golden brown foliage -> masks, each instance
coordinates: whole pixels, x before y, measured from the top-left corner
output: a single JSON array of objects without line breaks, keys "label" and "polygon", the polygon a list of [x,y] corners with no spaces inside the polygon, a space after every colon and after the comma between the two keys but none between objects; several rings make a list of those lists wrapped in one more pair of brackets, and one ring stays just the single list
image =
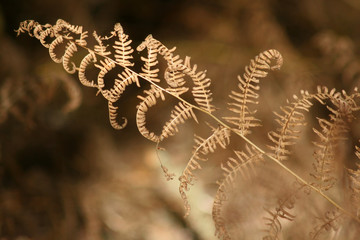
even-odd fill
[{"label": "golden brown foliage", "polygon": [[[303,199],[298,197],[299,193],[304,191],[323,198],[326,204],[324,217],[317,218],[319,224],[307,232],[312,239],[317,239],[325,232],[338,232],[342,228],[352,232],[357,232],[360,226],[359,209],[359,163],[356,170],[343,170],[337,161],[337,147],[345,140],[348,126],[354,120],[354,116],[360,109],[358,105],[360,96],[356,88],[350,94],[346,92],[319,86],[314,93],[304,89],[277,112],[275,120],[280,127],[268,132],[269,144],[267,150],[249,139],[252,133],[249,129],[260,127],[261,120],[256,117],[259,94],[259,79],[267,76],[269,70],[279,70],[283,63],[282,55],[276,50],[272,49],[262,52],[252,60],[245,70],[243,78],[239,77],[238,89],[227,94],[230,99],[228,103],[230,115],[223,116],[228,125],[215,115],[215,107],[212,102],[211,82],[204,70],[198,70],[197,64],[191,64],[188,56],[183,59],[175,53],[175,48],[170,49],[150,35],[135,49],[140,52],[146,50],[146,56],[141,58],[143,65],[138,73],[132,68],[133,50],[130,40],[119,23],[115,24],[114,29],[108,36],[101,36],[93,32],[96,43],[93,47],[87,43],[88,32],[83,30],[81,26],[76,26],[60,19],[54,25],[48,24],[42,25],[34,20],[28,20],[21,23],[17,33],[26,33],[38,39],[44,47],[48,48],[50,57],[54,62],[61,63],[66,71],[71,74],[78,73],[78,78],[83,85],[96,88],[101,95],[107,100],[110,124],[116,129],[122,129],[128,124],[125,117],[120,123],[118,119],[118,102],[126,88],[133,84],[140,88],[143,82],[150,86],[139,98],[140,102],[137,108],[136,121],[139,132],[145,137],[158,145],[168,138],[179,132],[179,125],[192,119],[200,125],[207,124],[199,120],[197,114],[202,113],[219,126],[210,126],[211,132],[206,138],[195,135],[193,151],[179,179],[179,191],[184,203],[187,216],[190,212],[190,206],[186,192],[196,179],[194,171],[203,169],[198,161],[205,161],[208,154],[216,151],[219,147],[233,150],[237,158],[231,157],[222,163],[220,167],[224,173],[223,179],[218,181],[218,186],[214,201],[212,214],[216,230],[215,235],[221,239],[236,239],[228,229],[227,220],[222,210],[227,203],[238,182],[252,180],[256,169],[268,162],[275,164],[277,171],[290,174],[295,180],[295,187],[283,198],[276,199],[275,210],[260,205],[268,216],[263,218],[265,231],[263,239],[280,239],[283,234],[282,229],[284,221],[296,222],[298,217],[292,212],[297,202]],[[318,138],[315,142],[314,159],[312,170],[307,172],[312,178],[301,177],[294,166],[286,166],[283,162],[287,159],[293,159],[292,151],[299,143],[301,131],[309,121],[306,117],[318,117],[319,128],[314,127],[313,131]],[[168,95],[177,101],[168,117],[160,117],[167,119],[159,133],[148,129],[148,110],[158,104],[158,99],[167,102]],[[315,104],[322,105],[328,113],[326,119],[308,114]],[[97,69],[97,80],[89,80],[86,75],[91,64]],[[329,193],[332,189],[350,197],[340,200]],[[336,188],[337,181],[348,178],[350,183],[342,189]],[[229,145],[234,136],[245,142],[243,149],[238,149],[242,144]],[[78,64],[74,59],[80,50],[87,52]],[[111,50],[105,42],[116,39]],[[161,71],[159,60],[166,62],[165,70]],[[55,53],[60,45],[65,49],[62,54]],[[352,202],[352,208],[347,207],[346,202]],[[110,73],[117,71],[116,78]],[[164,172],[168,176],[167,168],[163,167]],[[359,157],[358,147],[356,153]]]}]

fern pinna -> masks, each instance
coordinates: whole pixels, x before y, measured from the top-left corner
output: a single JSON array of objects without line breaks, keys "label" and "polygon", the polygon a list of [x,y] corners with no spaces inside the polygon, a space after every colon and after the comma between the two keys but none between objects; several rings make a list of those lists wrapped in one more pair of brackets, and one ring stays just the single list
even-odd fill
[{"label": "fern pinna", "polygon": [[[221,165],[224,176],[218,183],[218,187],[213,206],[212,214],[216,230],[215,235],[222,239],[232,239],[232,234],[227,228],[226,217],[221,210],[237,182],[251,178],[258,165],[263,164],[266,157],[295,178],[295,187],[286,197],[278,199],[278,204],[274,210],[267,207],[264,211],[265,231],[263,239],[280,239],[283,220],[296,221],[296,215],[292,213],[300,192],[304,191],[308,194],[314,192],[323,197],[332,207],[325,215],[312,231],[310,235],[312,239],[317,239],[323,231],[338,230],[341,226],[340,220],[349,222],[355,229],[359,229],[360,218],[359,183],[359,163],[356,168],[345,171],[335,170],[336,163],[336,148],[341,140],[346,139],[347,126],[354,118],[354,114],[360,109],[357,104],[360,96],[356,89],[351,95],[324,87],[318,87],[317,92],[300,91],[300,96],[293,95],[293,101],[288,101],[288,105],[280,107],[280,112],[275,112],[275,120],[280,127],[268,133],[269,143],[266,151],[248,139],[252,128],[261,126],[261,121],[256,116],[257,106],[259,99],[260,79],[266,77],[269,71],[280,69],[283,63],[283,59],[280,53],[273,49],[265,51],[256,56],[245,69],[243,77],[238,76],[238,89],[230,92],[228,106],[229,113],[221,119],[214,115],[215,108],[210,88],[211,82],[204,70],[198,70],[197,65],[190,62],[190,57],[182,58],[175,53],[176,48],[168,48],[150,34],[135,50],[147,52],[140,58],[143,63],[140,72],[134,71],[132,42],[119,23],[115,24],[114,28],[108,36],[100,36],[95,31],[92,35],[96,43],[92,47],[87,43],[88,33],[80,26],[76,26],[60,19],[54,25],[48,24],[42,25],[34,20],[28,20],[21,23],[17,33],[26,33],[38,39],[44,47],[48,48],[50,57],[54,62],[62,64],[65,70],[71,74],[77,73],[81,84],[95,88],[108,102],[109,121],[115,129],[123,129],[127,124],[127,119],[122,117],[120,121],[118,102],[127,87],[134,84],[140,88],[145,80],[149,86],[139,98],[140,102],[137,107],[136,122],[139,133],[157,145],[167,138],[177,133],[179,124],[191,119],[200,124],[196,114],[200,111],[218,123],[217,128],[209,124],[211,131],[208,136],[194,136],[194,145],[192,153],[179,179],[179,191],[185,207],[185,217],[190,213],[190,206],[186,193],[197,178],[195,171],[202,168],[200,162],[207,161],[207,155],[220,147],[228,150],[232,134],[240,137],[245,143],[245,149],[232,149],[237,157],[231,157]],[[310,176],[314,180],[305,180],[282,162],[292,156],[291,147],[297,144],[302,127],[308,123],[306,115],[315,102],[325,105],[330,113],[330,120],[318,118],[320,129],[314,128],[314,133],[320,138],[315,143],[313,170]],[[160,101],[165,101],[168,96],[175,98],[177,102],[159,133],[151,130],[147,123],[148,111]],[[353,204],[351,209],[343,207],[324,192],[332,189],[340,175],[348,176],[349,201]],[[86,72],[91,65],[97,69],[97,79],[88,79]],[[80,49],[87,52],[78,65],[73,59]],[[159,62],[160,58],[167,64],[164,72],[160,73]],[[165,166],[161,166],[169,180],[173,177]],[[114,71],[118,74],[110,82],[108,79]],[[65,49],[62,55],[58,53],[61,48]],[[191,96],[190,100],[184,97],[186,93]],[[356,153],[359,157],[359,147]]]}]

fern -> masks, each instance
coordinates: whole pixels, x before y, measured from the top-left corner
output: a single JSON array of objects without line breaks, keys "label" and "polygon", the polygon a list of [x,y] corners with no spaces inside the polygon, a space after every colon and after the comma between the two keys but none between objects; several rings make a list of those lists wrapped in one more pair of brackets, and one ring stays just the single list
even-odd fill
[{"label": "fern", "polygon": [[225,149],[230,141],[230,133],[229,129],[220,126],[217,128],[212,128],[213,133],[209,137],[205,139],[199,136],[195,135],[194,139],[196,144],[194,147],[191,157],[183,171],[182,175],[179,178],[180,183],[179,190],[181,196],[184,202],[184,206],[186,211],[185,216],[188,216],[190,212],[190,208],[185,191],[189,191],[189,185],[193,185],[196,178],[193,172],[194,170],[202,168],[199,161],[208,161],[204,157],[209,153],[215,151],[218,145]]},{"label": "fern", "polygon": [[[350,187],[352,191],[351,197],[351,201],[353,208],[352,208],[355,215],[358,217],[360,216],[360,163],[357,163],[356,165],[357,169],[356,170],[348,169],[349,173],[350,183]],[[360,149],[357,145],[356,147],[356,155],[359,160],[360,160]]]},{"label": "fern", "polygon": [[228,199],[227,195],[230,191],[230,190],[236,182],[236,178],[240,177],[243,179],[247,179],[251,176],[251,172],[254,172],[254,166],[263,160],[263,156],[257,149],[246,146],[246,152],[240,151],[235,151],[236,158],[229,158],[225,165],[223,163],[221,167],[224,172],[224,177],[221,181],[217,181],[219,186],[216,194],[213,206],[212,214],[215,224],[216,231],[215,235],[222,239],[231,239],[227,230],[225,226],[225,221],[221,213],[222,206],[223,206],[225,201]]},{"label": "fern", "polygon": [[[81,26],[76,26],[60,19],[54,25],[48,24],[42,25],[32,20],[21,22],[17,34],[26,33],[38,39],[44,47],[48,48],[50,57],[54,62],[62,64],[65,71],[71,74],[78,72],[78,78],[83,85],[95,88],[108,101],[109,121],[116,130],[126,127],[127,119],[123,117],[120,123],[118,101],[127,87],[133,84],[140,88],[145,80],[150,87],[144,90],[137,107],[136,120],[138,130],[146,138],[156,143],[157,148],[165,139],[179,132],[179,125],[191,119],[200,124],[204,124],[196,117],[199,111],[218,124],[217,128],[211,127],[212,132],[206,137],[194,136],[195,143],[192,154],[179,179],[179,191],[185,207],[185,216],[189,215],[190,207],[186,193],[197,178],[194,171],[202,168],[199,161],[207,161],[206,156],[220,147],[234,150],[236,158],[230,158],[221,167],[224,173],[224,178],[218,182],[218,186],[214,201],[212,214],[216,230],[215,235],[222,239],[231,239],[222,210],[234,185],[239,181],[244,181],[253,176],[257,165],[267,159],[295,178],[298,187],[287,198],[279,200],[275,210],[265,209],[270,216],[265,218],[267,226],[267,234],[263,239],[277,239],[281,232],[282,227],[280,219],[295,221],[295,216],[290,211],[294,206],[298,191],[306,189],[306,193],[312,191],[321,196],[335,209],[330,211],[314,229],[311,236],[315,240],[322,230],[337,229],[339,219],[349,218],[357,224],[360,224],[358,193],[358,171],[351,170],[347,173],[351,180],[352,202],[357,211],[349,211],[323,192],[334,187],[336,173],[333,168],[335,163],[334,150],[338,141],[342,139],[347,130],[347,126],[354,118],[354,114],[359,111],[358,102],[360,95],[356,90],[350,95],[344,91],[340,92],[323,87],[318,87],[317,92],[313,93],[303,90],[284,106],[280,108],[280,112],[275,112],[275,121],[279,124],[278,128],[268,133],[269,140],[268,151],[265,151],[247,137],[251,132],[251,128],[260,127],[260,120],[255,116],[259,95],[259,80],[267,76],[269,70],[278,70],[283,62],[282,56],[277,50],[271,49],[263,52],[256,56],[245,69],[243,78],[239,77],[238,90],[230,93],[228,107],[232,115],[222,117],[229,125],[213,114],[216,109],[212,102],[211,81],[204,70],[199,71],[196,64],[191,64],[188,55],[183,59],[175,53],[176,48],[168,48],[150,34],[136,49],[140,52],[146,50],[146,56],[141,57],[142,62],[141,73],[130,68],[134,65],[132,53],[131,40],[118,22],[109,36],[99,36],[95,31],[92,35],[96,43],[92,46],[87,45],[88,32],[83,30]],[[283,163],[285,159],[292,157],[291,147],[297,144],[302,127],[308,122],[305,116],[316,101],[325,106],[330,112],[330,120],[318,118],[321,130],[314,129],[315,134],[321,139],[316,144],[314,170],[312,175],[317,182],[307,181]],[[160,133],[150,130],[147,125],[148,111],[157,104],[159,99],[166,101],[165,96],[173,98],[177,101]],[[239,137],[246,143],[245,149],[236,150],[229,146],[231,135]],[[95,66],[98,70],[96,79],[88,79],[85,72],[91,65]],[[80,48],[87,52],[78,65],[72,60]],[[163,73],[160,72],[159,63],[160,56],[166,61],[166,67]],[[60,45],[65,46],[65,52],[59,57],[55,50]],[[169,180],[173,177],[165,166],[160,165]],[[118,71],[117,77],[113,78],[108,72]],[[111,49],[106,43],[111,40],[115,41]]]},{"label": "fern", "polygon": [[[250,110],[249,104],[258,104],[258,100],[259,94],[255,92],[260,89],[259,85],[259,78],[263,78],[267,76],[266,70],[270,70],[279,69],[282,65],[283,61],[282,57],[278,51],[272,49],[259,54],[255,59],[251,61],[250,65],[245,68],[243,79],[239,76],[238,77],[239,82],[238,87],[241,92],[232,91],[229,97],[236,102],[229,102],[229,110],[237,114],[237,116],[229,117],[223,117],[228,122],[236,126],[240,129],[239,134],[246,135],[250,132],[249,128],[260,126],[260,120],[255,118],[253,115],[256,113],[256,110]],[[271,60],[275,60],[277,64],[271,65]]]}]

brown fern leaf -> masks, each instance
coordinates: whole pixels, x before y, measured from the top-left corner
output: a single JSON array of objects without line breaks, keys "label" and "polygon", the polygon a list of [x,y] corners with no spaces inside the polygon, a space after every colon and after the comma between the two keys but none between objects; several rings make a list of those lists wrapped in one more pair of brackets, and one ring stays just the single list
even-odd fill
[{"label": "brown fern leaf", "polygon": [[57,57],[54,51],[57,46],[63,43],[64,39],[61,35],[59,36],[52,42],[51,43],[49,46],[49,54],[52,60],[57,63],[61,63],[63,60],[62,56],[61,58],[59,58]]},{"label": "brown fern leaf", "polygon": [[212,100],[213,100],[211,96],[212,94],[210,90],[208,89],[211,84],[211,80],[208,78],[206,78],[206,71],[201,71],[197,72],[197,66],[196,64],[192,66],[191,65],[190,61],[190,57],[186,56],[185,59],[184,63],[181,67],[181,71],[182,70],[184,74],[188,75],[192,80],[195,86],[193,87],[192,92],[194,99],[197,104],[208,112],[210,113],[214,111],[215,107],[211,104]]},{"label": "brown fern leaf", "polygon": [[[41,25],[37,22],[33,20],[26,20],[22,22],[21,22],[18,29],[14,31],[17,32],[17,36],[18,36],[22,33],[27,33],[30,35],[28,36],[34,37],[34,33],[38,32],[37,31],[33,31],[38,28],[42,28],[42,25]],[[38,38],[37,36],[36,38]]]},{"label": "brown fern leaf", "polygon": [[[259,84],[259,79],[267,76],[269,70],[273,70],[278,69],[282,66],[283,60],[281,54],[276,50],[272,49],[263,52],[256,56],[254,60],[251,60],[250,65],[245,68],[245,72],[243,76],[243,80],[239,75],[238,77],[239,83],[238,85],[240,92],[235,91],[231,91],[231,94],[229,96],[234,102],[227,103],[229,106],[228,109],[237,115],[234,116],[223,117],[227,122],[234,125],[239,129],[241,134],[245,135],[250,133],[249,128],[260,126],[260,120],[253,117],[257,110],[252,110],[249,108],[249,104],[258,104],[258,100],[259,94],[255,92],[260,89]],[[275,60],[275,63],[272,63],[272,60]]]},{"label": "brown fern leaf", "polygon": [[149,131],[146,127],[146,114],[149,108],[153,106],[157,103],[155,99],[160,98],[164,101],[165,99],[163,91],[152,86],[150,90],[145,90],[144,93],[148,95],[146,97],[138,96],[142,101],[137,107],[137,111],[136,120],[138,129],[141,134],[146,138],[150,140],[155,142],[159,142],[163,141],[167,137],[175,135],[176,132],[178,132],[178,127],[177,127],[180,123],[184,123],[187,119],[192,118],[197,122],[198,122],[195,114],[192,107],[186,103],[180,102],[176,105],[172,111],[170,116],[170,120],[165,123],[162,131],[160,135],[156,135],[155,133]]},{"label": "brown fern leaf", "polygon": [[146,113],[148,112],[149,108],[153,106],[157,103],[156,99],[160,97],[163,101],[165,100],[165,96],[164,96],[162,91],[154,87],[152,87],[148,90],[143,91],[147,95],[146,97],[140,96],[138,96],[138,98],[143,101],[137,106],[136,121],[139,132],[146,138],[154,142],[160,142],[160,136],[159,136],[154,133],[149,131],[146,126]]},{"label": "brown fern leaf", "polygon": [[123,123],[121,124],[119,124],[117,120],[118,115],[117,111],[118,107],[114,106],[113,103],[114,102],[108,101],[109,118],[111,126],[116,129],[119,130],[123,129],[127,124],[127,119],[123,117],[123,119],[122,117]]},{"label": "brown fern leaf", "polygon": [[[179,96],[189,90],[189,88],[183,86],[185,82],[183,70],[182,66],[183,60],[179,56],[174,54],[176,47],[169,49],[156,39],[149,35],[143,43],[138,46],[137,50],[142,51],[146,47],[148,50],[148,59],[142,58],[145,63],[143,70],[142,76],[146,76],[147,73],[150,77],[149,81],[155,81],[151,77],[155,77],[154,73],[156,72],[156,77],[159,70],[156,68],[153,73],[152,70],[148,70],[152,67],[155,67],[158,63],[157,58],[158,54],[162,56],[167,63],[167,67],[164,73],[164,78],[167,83],[170,86],[166,88],[167,92],[174,95]],[[161,81],[158,78],[155,82]]]},{"label": "brown fern leaf", "polygon": [[94,63],[98,61],[97,60],[95,53],[93,51],[89,51],[89,52],[82,60],[79,67],[78,72],[78,77],[81,83],[85,86],[89,87],[93,87],[98,88],[98,86],[95,82],[94,80],[88,80],[86,76],[86,69],[89,65]]},{"label": "brown fern leaf", "polygon": [[165,81],[169,84],[170,87],[177,88],[181,87],[185,84],[185,80],[184,78],[185,74],[181,71],[179,71],[177,67],[172,66],[165,69],[164,77]]},{"label": "brown fern leaf", "polygon": [[176,91],[176,95],[180,95],[189,89],[182,86],[185,84],[184,76],[187,75],[191,78],[195,86],[193,87],[192,92],[195,102],[206,111],[211,112],[215,110],[214,106],[211,103],[212,99],[210,90],[208,89],[211,83],[209,78],[206,78],[205,71],[197,72],[197,65],[191,66],[190,61],[190,57],[186,57],[184,62],[179,56],[174,54],[175,48],[169,49],[151,35],[149,35],[145,40],[145,41],[138,46],[137,50],[141,51],[147,48],[148,54],[148,58],[141,57],[145,63],[142,69],[142,75],[152,81],[157,82],[161,81],[157,77],[159,70],[158,68],[150,69],[158,64],[157,55],[161,55],[167,63],[167,67],[164,73],[164,78],[170,87],[168,88],[170,92]]},{"label": "brown fern leaf", "polygon": [[115,41],[115,45],[112,46],[115,50],[115,58],[116,62],[120,64],[122,66],[132,66],[135,64],[129,60],[133,58],[132,54],[134,50],[132,48],[130,44],[131,44],[132,40],[130,40],[128,35],[124,33],[122,26],[118,22],[114,27],[114,35],[117,35],[119,41]]},{"label": "brown fern leaf", "polygon": [[312,240],[315,240],[319,238],[321,234],[325,232],[334,231],[338,231],[341,222],[343,217],[343,213],[338,209],[330,211],[327,211],[323,217],[321,217],[317,218],[317,219],[319,223],[315,225],[314,229],[310,232],[310,236]]},{"label": "brown fern leaf", "polygon": [[100,60],[100,63],[102,64],[95,64],[96,67],[100,70],[98,74],[97,81],[98,88],[103,97],[109,101],[114,102],[118,100],[112,95],[110,90],[106,89],[105,88],[105,81],[104,79],[105,75],[113,69],[116,68],[116,65],[114,61],[108,58],[103,59],[105,60]]},{"label": "brown fern leaf", "polygon": [[165,123],[159,140],[161,141],[170,136],[173,136],[178,130],[177,126],[181,123],[184,123],[186,119],[192,118],[198,123],[197,117],[193,111],[193,107],[184,102],[179,102],[175,107],[170,116],[171,119]]},{"label": "brown fern leaf", "polygon": [[298,98],[295,94],[293,97],[295,101],[284,107],[280,107],[282,113],[273,112],[278,118],[274,120],[280,125],[280,128],[277,128],[276,131],[270,131],[268,134],[269,139],[275,144],[267,146],[272,150],[272,156],[279,160],[285,160],[290,152],[287,147],[296,143],[296,139],[298,139],[298,135],[300,132],[300,130],[296,129],[306,124],[305,117],[301,111],[308,111],[312,104],[309,100],[313,98],[313,95],[311,95],[306,92],[301,91],[302,98]]},{"label": "brown fern leaf", "polygon": [[[351,202],[353,211],[356,217],[360,218],[360,163],[356,163],[357,170],[348,169],[348,175],[350,180],[351,198]],[[356,155],[360,161],[360,149],[357,145],[356,147]]]},{"label": "brown fern leaf", "polygon": [[222,216],[221,211],[223,205],[226,200],[227,202],[227,194],[233,187],[236,182],[236,178],[240,176],[245,179],[248,179],[254,172],[254,165],[263,160],[263,155],[259,151],[252,147],[252,149],[246,145],[246,152],[234,151],[238,159],[231,158],[230,157],[225,166],[223,163],[221,167],[224,171],[224,178],[220,181],[218,181],[219,186],[216,194],[213,206],[212,214],[216,229],[215,234],[218,238],[223,239],[231,239],[225,225],[225,220]]},{"label": "brown fern leaf", "polygon": [[319,95],[327,96],[335,106],[334,108],[327,105],[327,109],[330,111],[329,120],[322,119],[318,119],[321,131],[314,128],[313,131],[319,136],[319,141],[314,143],[317,148],[314,153],[315,163],[313,164],[314,172],[309,175],[314,177],[318,182],[314,184],[323,191],[330,189],[335,183],[336,179],[334,171],[336,159],[335,160],[336,148],[339,142],[339,141],[347,139],[345,135],[348,131],[348,122],[354,120],[353,112],[360,110],[354,99],[357,97],[357,93],[348,96],[344,90],[342,93],[336,92],[334,88],[330,91],[324,88],[322,92]]},{"label": "brown fern leaf", "polygon": [[201,164],[200,166],[199,161],[208,161],[203,156],[208,154],[210,152],[214,152],[218,145],[225,149],[230,141],[230,130],[221,126],[217,128],[212,128],[213,133],[209,137],[205,139],[199,136],[195,135],[194,139],[196,144],[193,149],[192,155],[186,166],[183,171],[181,176],[179,178],[180,183],[179,190],[181,196],[183,200],[185,209],[186,210],[185,217],[189,215],[190,211],[190,206],[187,199],[188,199],[185,191],[190,191],[190,185],[193,185],[196,178],[193,171],[197,169],[201,169]]},{"label": "brown fern leaf", "polygon": [[[121,129],[126,126],[127,121],[124,117],[123,123],[119,124],[116,119],[118,114],[118,108],[113,105],[117,102],[127,86],[134,83],[138,86],[140,86],[137,74],[125,67],[134,65],[130,61],[133,50],[130,46],[131,42],[128,37],[124,32],[120,24],[115,24],[114,29],[109,36],[101,37],[94,31],[93,35],[97,43],[92,50],[86,47],[87,31],[83,31],[81,26],[72,25],[60,18],[55,25],[46,24],[42,25],[31,20],[25,21],[21,23],[19,29],[17,30],[18,34],[28,32],[30,36],[38,38],[43,45],[48,48],[50,57],[57,63],[62,63],[65,70],[69,73],[74,73],[78,71],[79,80],[83,85],[98,88],[103,97],[108,100],[109,116],[111,125],[117,129]],[[114,81],[113,86],[106,86],[104,78],[107,73],[119,65],[125,68]],[[85,47],[89,53],[82,59],[79,68],[70,60],[77,50],[77,46]],[[100,70],[99,71],[96,82],[93,80],[88,80],[85,73],[86,69],[91,63]],[[107,50],[108,46],[103,43],[107,40],[117,37],[119,41],[115,41],[114,47],[115,51],[115,61],[108,57],[112,52]],[[65,53],[59,58],[55,53],[55,48],[61,44],[65,44]],[[102,56],[99,64],[97,55]]]},{"label": "brown fern leaf", "polygon": [[[108,45],[104,45],[103,41],[104,39],[104,37],[99,36],[95,30],[93,33],[93,36],[97,42],[97,43],[94,47],[94,52],[101,56],[109,56],[111,53],[111,51],[107,51],[107,49]],[[107,39],[106,36],[105,39]]]},{"label": "brown fern leaf", "polygon": [[154,79],[159,71],[158,68],[152,70],[150,69],[158,64],[157,55],[161,55],[167,63],[167,67],[164,73],[164,78],[168,85],[172,88],[177,88],[181,87],[185,84],[184,75],[181,71],[180,66],[182,66],[183,61],[178,55],[174,55],[174,51],[176,50],[176,47],[169,49],[151,35],[148,35],[144,42],[141,43],[137,48],[138,51],[142,51],[147,47],[148,54],[148,58],[141,57],[145,63],[142,69],[144,76],[149,76],[149,80],[156,81],[154,82],[159,82],[159,79]]},{"label": "brown fern leaf", "polygon": [[144,66],[140,69],[142,69],[142,73],[140,75],[149,80],[153,82],[160,82],[160,78],[159,80],[158,75],[159,69],[156,67],[158,64],[157,56],[158,52],[158,41],[155,40],[152,36],[153,35],[148,35],[144,41],[137,47],[137,51],[143,51],[146,47],[147,51],[147,55],[148,54],[147,58],[141,56],[141,60],[144,61]]},{"label": "brown fern leaf", "polygon": [[296,216],[290,213],[290,210],[294,208],[296,201],[300,198],[299,193],[303,190],[306,194],[310,194],[310,190],[308,186],[295,180],[294,184],[294,188],[286,198],[278,200],[278,204],[274,210],[265,209],[270,216],[264,218],[266,221],[267,229],[265,230],[266,234],[262,239],[270,240],[274,240],[279,239],[279,235],[282,229],[282,225],[279,219],[284,219],[289,221],[293,221]]},{"label": "brown fern leaf", "polygon": [[331,188],[335,183],[337,177],[333,176],[335,168],[336,147],[339,141],[345,139],[344,135],[348,130],[348,126],[341,117],[338,111],[336,115],[331,114],[331,121],[323,119],[318,119],[322,131],[318,131],[318,130],[314,128],[313,131],[319,136],[320,140],[314,143],[317,148],[314,153],[315,162],[313,165],[315,172],[309,175],[314,177],[319,182],[315,185],[322,190],[325,191]]},{"label": "brown fern leaf", "polygon": [[[310,107],[312,106],[311,100],[315,99],[320,103],[327,106],[328,109],[332,112],[342,116],[346,115],[350,120],[351,118],[352,111],[358,111],[359,109],[353,100],[356,94],[355,95],[347,96],[345,92],[346,97],[341,97],[341,93],[336,91],[335,89],[330,90],[328,88],[319,86],[317,89],[317,93],[311,94],[307,91],[300,91],[301,97],[293,95],[294,101],[284,107],[280,107],[282,113],[273,112],[278,118],[274,120],[281,126],[275,131],[268,132],[268,138],[275,144],[267,146],[271,149],[273,157],[281,161],[286,159],[290,152],[287,148],[292,145],[296,144],[300,131],[298,128],[306,124],[305,115],[304,117],[303,111],[308,112]],[[335,110],[328,106],[324,100],[329,99],[336,107],[344,109],[341,111]]]},{"label": "brown fern leaf", "polygon": [[64,33],[69,34],[69,33],[80,34],[84,32],[82,28],[84,27],[80,26],[73,25],[62,19],[58,19],[53,29],[55,30],[56,34],[60,34]]},{"label": "brown fern leaf", "polygon": [[[65,70],[70,74],[72,74],[76,72],[77,68],[74,62],[71,62],[70,59],[71,58],[73,57],[74,53],[78,51],[76,44],[73,42],[69,42],[66,47],[65,53],[64,54],[62,58],[62,63]],[[71,64],[71,67],[69,67],[69,64]]]}]

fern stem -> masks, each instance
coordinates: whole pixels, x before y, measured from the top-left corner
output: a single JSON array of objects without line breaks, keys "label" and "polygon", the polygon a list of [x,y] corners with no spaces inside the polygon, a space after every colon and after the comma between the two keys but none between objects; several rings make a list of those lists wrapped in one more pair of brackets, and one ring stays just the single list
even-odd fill
[{"label": "fern stem", "polygon": [[[126,69],[140,78],[148,82],[157,88],[166,93],[176,98],[182,102],[197,110],[202,112],[212,118],[221,125],[226,128],[233,132],[240,137],[246,142],[257,150],[262,154],[266,156],[298,180],[312,189],[319,194],[334,206],[339,209],[343,212],[350,217],[354,219],[360,224],[360,219],[355,216],[342,207],[334,200],[328,196],[319,189],[308,182],[301,177],[285,165],[283,163],[266,152],[259,147],[249,139],[239,132],[238,130],[231,127],[212,114],[212,113],[200,107],[190,103],[186,100],[181,97],[170,92],[156,83],[145,77],[133,70],[128,67],[121,64],[108,57],[95,52],[92,50],[75,42],[76,45],[94,53],[109,60],[109,61]],[[166,174],[168,174],[167,171],[164,167],[160,161],[161,166]],[[170,174],[171,178],[174,175]],[[158,147],[159,141],[156,146]]]}]

